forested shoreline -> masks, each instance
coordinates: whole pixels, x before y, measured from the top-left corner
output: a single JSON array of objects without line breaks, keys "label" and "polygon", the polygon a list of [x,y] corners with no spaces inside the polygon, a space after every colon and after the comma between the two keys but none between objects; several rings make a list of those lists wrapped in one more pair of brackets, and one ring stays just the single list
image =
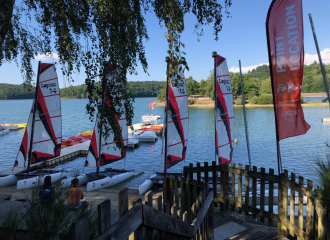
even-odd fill
[{"label": "forested shoreline", "polygon": [[[272,99],[270,95],[272,93],[269,69],[268,65],[262,65],[243,75],[244,90],[245,98],[251,102],[263,104],[271,103]],[[128,81],[128,90],[132,93],[133,97],[157,97],[162,101],[165,97],[165,81]],[[309,93],[326,92],[319,63],[314,62],[313,64],[304,67],[303,83],[302,88],[303,93]],[[213,98],[214,76],[212,70],[206,80],[203,79],[199,82],[191,76],[186,78],[187,92],[188,95],[204,95]],[[17,85],[5,83],[0,83],[0,99],[34,99],[34,87],[32,92],[28,92],[24,87],[23,84]],[[87,98],[87,86],[84,84],[76,86],[72,86],[60,89],[61,98],[69,98],[80,99]],[[238,105],[241,94],[241,86],[239,73],[230,73],[233,96]],[[324,68],[328,76],[330,76],[330,65],[324,65]],[[189,71],[184,74],[189,76]]]}]

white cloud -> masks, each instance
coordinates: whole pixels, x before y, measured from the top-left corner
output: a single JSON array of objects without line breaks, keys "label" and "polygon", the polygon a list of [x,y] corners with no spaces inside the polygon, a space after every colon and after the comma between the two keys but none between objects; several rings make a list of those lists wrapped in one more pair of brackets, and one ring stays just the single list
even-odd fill
[{"label": "white cloud", "polygon": [[59,59],[59,58],[58,54],[49,52],[45,54],[44,53],[40,54],[39,54],[35,56],[34,57],[35,60],[44,61],[58,61]]},{"label": "white cloud", "polygon": [[[305,59],[304,63],[305,65],[309,65],[313,63],[315,60],[318,64],[319,63],[318,56],[317,54],[313,54],[313,55],[306,53],[305,55]],[[321,53],[322,63],[325,64],[330,64],[330,48],[325,48],[324,50],[319,53]]]},{"label": "white cloud", "polygon": [[[252,70],[258,67],[259,66],[266,65],[270,65],[267,63],[261,63],[263,64],[249,66],[247,67],[242,67],[242,73],[247,73],[247,72]],[[231,67],[229,70],[229,72],[235,72],[233,73],[239,72],[239,67]]]},{"label": "white cloud", "polygon": [[[305,55],[304,65],[309,65],[313,63],[314,61],[319,62],[317,53],[312,55],[307,53]],[[321,53],[322,63],[325,64],[330,64],[330,48],[325,48]],[[269,65],[268,63],[261,63],[263,64],[249,66],[247,67],[242,67],[242,73],[246,73],[258,67],[259,66],[266,65],[264,64]],[[239,72],[239,67],[232,67],[228,70],[231,72],[235,72],[233,73]]]}]

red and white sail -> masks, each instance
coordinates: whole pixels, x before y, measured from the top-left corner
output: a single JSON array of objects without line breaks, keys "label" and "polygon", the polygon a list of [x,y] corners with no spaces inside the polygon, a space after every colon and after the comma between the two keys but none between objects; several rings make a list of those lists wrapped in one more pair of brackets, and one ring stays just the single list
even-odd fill
[{"label": "red and white sail", "polygon": [[168,119],[167,128],[167,136],[166,134],[167,142],[167,149],[166,164],[166,168],[169,168],[176,164],[185,159],[186,151],[188,140],[188,122],[189,118],[188,113],[188,106],[186,86],[184,74],[184,70],[182,65],[178,65],[179,74],[181,78],[179,79],[171,79],[168,88],[168,106],[166,106],[167,110]]},{"label": "red and white sail", "polygon": [[[125,114],[124,101],[122,101],[122,107],[121,111],[122,113],[121,117],[115,116],[114,117],[117,123],[120,126],[122,134],[121,135],[121,140],[123,145],[123,149],[119,149],[116,145],[114,138],[114,134],[111,132],[106,140],[102,135],[100,143],[100,132],[98,127],[99,119],[99,114],[97,117],[88,154],[85,163],[85,167],[97,167],[109,164],[122,159],[126,157],[128,137],[128,131],[127,122]],[[110,103],[105,104],[105,108],[107,107],[106,105]],[[109,81],[113,81],[110,78]],[[121,83],[115,83],[118,84],[123,84]],[[99,152],[99,147],[101,148]],[[100,151],[100,156],[98,155]]]},{"label": "red and white sail", "polygon": [[[60,156],[62,133],[62,127],[61,104],[58,80],[54,64],[40,63],[40,69],[38,73],[39,80],[36,89],[37,96],[36,99],[36,109],[34,113],[34,123],[33,120],[33,109],[34,103],[33,103],[28,122],[18,154],[14,166],[17,167],[26,167],[28,159],[31,138],[33,140],[32,147],[32,155],[30,161],[30,165],[32,165],[55,157]],[[33,133],[32,130],[32,125],[34,124]]]},{"label": "red and white sail", "polygon": [[233,101],[231,84],[230,77],[226,61],[226,59],[218,55],[217,54],[216,63],[216,81],[215,90],[216,94],[215,99],[215,123],[216,139],[215,144],[216,157],[219,164],[223,164],[232,161],[233,147],[234,118],[233,109]]}]

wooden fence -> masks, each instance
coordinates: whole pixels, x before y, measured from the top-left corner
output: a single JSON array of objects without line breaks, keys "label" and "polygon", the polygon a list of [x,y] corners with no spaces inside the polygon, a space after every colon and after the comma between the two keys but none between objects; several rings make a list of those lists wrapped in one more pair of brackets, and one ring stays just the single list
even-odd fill
[{"label": "wooden fence", "polygon": [[246,215],[251,215],[256,220],[258,216],[261,222],[267,221],[269,225],[277,224],[279,234],[297,236],[297,239],[330,239],[330,233],[328,225],[328,221],[325,215],[325,211],[322,207],[319,201],[315,199],[313,191],[313,183],[309,180],[304,185],[304,178],[299,176],[297,182],[297,176],[293,173],[289,176],[287,169],[282,176],[274,175],[274,169],[269,169],[269,173],[266,173],[265,168],[261,168],[259,172],[255,165],[251,170],[247,164],[243,170],[241,163],[237,168],[235,163],[221,165],[217,165],[214,161],[210,167],[206,161],[202,167],[199,162],[195,168],[192,164],[184,168],[184,178],[197,179],[198,182],[202,177],[205,183],[208,183],[213,186],[214,203],[220,203],[220,210],[224,211],[229,207],[236,208],[239,212],[244,211]]},{"label": "wooden fence", "polygon": [[[157,198],[153,198],[153,192],[149,191],[145,196],[145,204],[142,204],[142,198],[130,198],[131,201],[128,200],[128,189],[124,188],[118,195],[118,220],[112,225],[110,216],[111,206],[111,201],[107,200],[98,205],[98,235],[97,239],[160,239],[213,239],[214,235],[213,222],[213,191],[211,191],[201,182],[192,181],[188,178],[180,179],[171,175],[171,178],[163,180],[164,186],[164,200],[160,194]],[[84,216],[72,224],[71,229],[71,239],[89,239],[89,233],[88,218]]]}]

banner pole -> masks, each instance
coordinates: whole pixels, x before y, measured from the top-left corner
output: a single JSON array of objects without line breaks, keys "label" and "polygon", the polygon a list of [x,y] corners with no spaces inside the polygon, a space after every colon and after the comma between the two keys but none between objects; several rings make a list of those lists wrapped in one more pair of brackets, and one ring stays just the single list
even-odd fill
[{"label": "banner pole", "polygon": [[216,137],[217,139],[216,130],[216,112],[217,108],[216,101],[217,96],[216,95],[216,83],[217,79],[216,74],[216,61],[217,53],[215,50],[213,53],[212,51],[212,56],[214,59],[214,114],[215,126],[214,124],[215,129],[214,134],[215,132],[215,159],[217,164],[220,164],[218,158],[217,160],[218,150],[218,146],[216,144]]},{"label": "banner pole", "polygon": [[330,107],[330,98],[329,89],[326,77],[324,68],[323,66],[321,57],[319,48],[315,31],[312,18],[311,13],[307,14],[309,15],[310,22],[313,34],[315,44],[316,48],[318,54],[319,62],[320,65],[323,78],[325,87],[326,89],[329,105]]},{"label": "banner pole", "polygon": [[267,15],[266,26],[267,44],[268,48],[269,64],[271,80],[272,91],[273,95],[274,110],[275,120],[275,127],[276,135],[277,153],[278,169],[278,173],[280,176],[282,167],[281,159],[280,146],[278,129],[277,118],[276,109],[276,105],[273,82],[272,64],[271,51],[270,41],[269,34],[269,29],[268,25],[269,21],[269,17],[271,12],[271,10],[276,0],[273,0],[270,7]]},{"label": "banner pole", "polygon": [[243,108],[244,121],[245,127],[246,138],[247,146],[248,155],[249,163],[249,168],[251,171],[252,167],[252,166],[250,154],[249,140],[248,133],[247,122],[246,118],[245,103],[244,92],[242,76],[241,65],[241,61],[239,60],[240,77],[241,85],[242,98]]}]

